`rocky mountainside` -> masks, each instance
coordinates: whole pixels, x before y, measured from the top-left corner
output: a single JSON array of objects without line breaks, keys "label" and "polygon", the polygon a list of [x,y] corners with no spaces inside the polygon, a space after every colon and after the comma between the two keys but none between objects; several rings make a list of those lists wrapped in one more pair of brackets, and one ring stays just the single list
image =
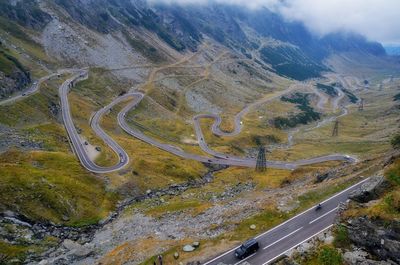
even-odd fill
[{"label": "rocky mountainside", "polygon": [[[62,116],[65,112],[60,101],[60,87],[77,68],[88,67],[88,79],[73,83],[68,96],[73,122],[91,160],[103,168],[118,163],[118,156],[98,135],[89,122],[95,113],[117,98],[135,90],[146,94],[141,103],[125,116],[130,126],[157,141],[191,154],[203,154],[192,122],[196,114],[211,113],[222,116],[221,131],[232,131],[232,117],[255,102],[244,121],[247,131],[234,137],[214,137],[208,130],[204,136],[210,139],[210,147],[236,156],[257,157],[259,144],[272,146],[267,159],[291,161],[332,152],[357,153],[361,162],[373,155],[383,157],[388,149],[388,136],[397,129],[398,109],[392,106],[397,79],[393,70],[379,72],[392,63],[379,43],[370,42],[357,34],[339,33],[319,38],[310,33],[301,23],[290,22],[267,9],[251,10],[223,4],[197,5],[167,5],[144,0],[0,0],[0,264],[38,263],[42,259],[51,264],[91,263],[116,264],[115,258],[121,258],[120,263],[137,263],[176,247],[181,241],[197,235],[202,244],[211,237],[224,236],[218,251],[232,247],[242,240],[281,222],[291,214],[307,207],[340,190],[353,176],[342,180],[344,167],[347,173],[354,172],[351,164],[323,164],[291,171],[268,169],[263,176],[252,169],[216,167],[176,156],[126,134],[118,125],[117,118],[122,102],[103,115],[99,125],[129,154],[129,165],[116,171],[103,174],[90,172],[83,167],[71,147]],[[355,104],[349,106],[349,113],[340,128],[340,138],[330,138],[329,128],[321,126],[325,131],[290,133],[291,128],[331,119],[337,110],[350,104],[346,97],[340,99],[334,85],[343,82],[341,88],[353,97],[352,103],[365,96],[366,111],[357,113]],[[264,108],[256,102],[276,93],[289,93],[271,100],[271,108]],[[359,231],[363,221],[356,215],[348,218],[355,221],[353,231]],[[325,93],[313,82],[322,82],[326,89],[333,89],[334,94]],[[127,256],[114,252],[122,243]],[[204,259],[217,251],[211,246],[204,255]],[[322,181],[338,174],[335,184]],[[371,226],[381,230],[382,222],[371,222]],[[302,82],[295,81],[318,77],[322,73],[324,78]],[[128,239],[145,248],[124,244]],[[249,224],[257,224],[257,230],[248,231]],[[363,81],[370,82],[371,91],[364,88]],[[314,175],[322,175],[321,181],[314,183]],[[15,93],[29,87],[36,91]],[[373,167],[367,163],[356,166],[361,173],[361,166]],[[361,66],[365,75],[356,75]],[[161,233],[154,237],[154,231],[161,228]],[[181,259],[192,259],[181,252]],[[380,81],[382,90],[374,89]],[[7,102],[12,93],[18,96]],[[373,69],[370,77],[365,69]],[[272,220],[265,226],[265,219]],[[324,73],[331,70],[338,73]]]},{"label": "rocky mountainside", "polygon": [[[318,76],[320,72],[329,69],[323,61],[332,54],[353,52],[375,56],[385,56],[385,50],[380,44],[369,42],[361,36],[353,34],[331,34],[322,38],[315,37],[300,23],[286,21],[280,16],[266,9],[254,11],[221,4],[214,4],[206,6],[190,5],[181,6],[149,3],[145,1],[103,0],[86,1],[82,0],[30,1],[9,1],[3,0],[0,15],[4,18],[13,21],[23,27],[36,30],[42,39],[36,39],[49,53],[57,56],[59,60],[82,64],[86,62],[92,65],[104,67],[123,67],[141,58],[126,55],[131,49],[150,62],[158,62],[176,58],[185,51],[196,51],[204,38],[210,38],[223,45],[242,54],[243,56],[254,59],[260,64],[279,74],[301,80],[311,77]],[[93,57],[110,56],[102,53],[112,53],[121,57],[120,63],[97,59]],[[123,60],[122,57],[133,57]],[[78,45],[75,40],[81,40]],[[101,46],[104,51],[99,51]]]},{"label": "rocky mountainside", "polygon": [[0,99],[6,98],[11,94],[17,91],[24,89],[31,81],[30,74],[26,68],[5,48],[0,41]]}]

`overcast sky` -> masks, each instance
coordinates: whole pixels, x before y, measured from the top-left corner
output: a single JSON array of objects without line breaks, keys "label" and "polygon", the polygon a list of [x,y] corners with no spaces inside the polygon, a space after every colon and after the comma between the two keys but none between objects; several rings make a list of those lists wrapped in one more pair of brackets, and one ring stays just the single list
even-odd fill
[{"label": "overcast sky", "polygon": [[353,31],[365,35],[368,39],[378,41],[387,44],[400,44],[400,0],[151,0],[154,1],[159,1],[184,4],[190,3],[199,4],[205,4],[210,1],[224,3],[240,5],[252,8],[257,8],[265,6],[274,11],[281,14],[288,20],[293,20],[302,21],[314,34],[323,35],[331,32],[340,31]]}]

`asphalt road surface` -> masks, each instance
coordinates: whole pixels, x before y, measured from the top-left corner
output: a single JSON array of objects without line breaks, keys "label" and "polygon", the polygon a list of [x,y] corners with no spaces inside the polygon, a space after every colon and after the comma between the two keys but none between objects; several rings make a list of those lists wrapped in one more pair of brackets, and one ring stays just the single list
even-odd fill
[{"label": "asphalt road surface", "polygon": [[[293,85],[287,89],[279,92],[275,95],[263,98],[247,106],[235,116],[234,121],[235,127],[232,132],[225,132],[220,129],[220,125],[222,121],[221,116],[210,114],[204,114],[198,115],[193,118],[194,126],[199,145],[203,151],[212,156],[210,157],[193,154],[185,152],[179,147],[159,142],[130,127],[125,121],[126,113],[137,106],[144,97],[144,94],[137,92],[126,94],[115,99],[110,104],[96,112],[92,118],[90,124],[95,133],[116,153],[119,158],[119,162],[111,167],[102,167],[95,164],[90,158],[85,148],[85,143],[80,136],[73,122],[68,101],[68,95],[71,84],[87,78],[88,72],[86,69],[61,69],[56,72],[42,78],[37,81],[26,91],[9,99],[0,102],[0,105],[9,103],[20,98],[26,97],[35,93],[39,90],[40,84],[56,75],[67,73],[74,73],[75,75],[64,82],[59,89],[63,121],[71,143],[74,152],[84,167],[88,170],[97,173],[106,173],[119,170],[126,166],[129,162],[129,157],[125,150],[108,135],[104,131],[100,126],[101,117],[109,112],[112,107],[132,97],[133,101],[126,106],[118,115],[118,124],[125,132],[145,142],[165,151],[186,159],[190,159],[205,163],[249,167],[255,167],[256,163],[256,159],[252,158],[243,158],[217,152],[208,147],[201,129],[200,120],[204,118],[212,118],[215,120],[211,129],[214,134],[222,136],[233,136],[239,134],[242,129],[242,118],[252,109],[288,93],[296,88],[297,84]],[[281,161],[266,161],[267,167],[286,169],[294,169],[300,166],[332,161],[342,161],[355,162],[356,159],[347,155],[337,154],[323,156],[291,162]],[[342,116],[347,114],[347,109],[343,108]],[[289,136],[289,143],[292,143],[292,133]],[[336,102],[338,103],[343,97],[339,97]]]},{"label": "asphalt road surface", "polygon": [[76,69],[61,69],[56,72],[57,73],[52,73],[39,79],[39,80],[33,82],[33,83],[29,88],[24,91],[20,92],[13,96],[7,99],[0,101],[0,105],[4,105],[29,96],[36,93],[39,89],[41,84],[46,81],[54,77],[55,76],[67,73],[73,73],[79,71]]},{"label": "asphalt road surface", "polygon": [[[116,105],[127,100],[132,100],[118,114],[118,124],[128,134],[160,149],[185,159],[190,159],[205,163],[235,166],[250,167],[255,167],[256,163],[256,158],[241,158],[219,153],[212,150],[208,147],[201,130],[199,119],[211,117],[215,119],[212,129],[214,134],[227,136],[237,135],[242,128],[241,118],[253,108],[259,105],[267,102],[293,90],[293,86],[272,96],[261,99],[247,106],[235,116],[235,127],[234,131],[230,133],[222,132],[219,128],[222,121],[219,116],[208,115],[199,115],[194,118],[194,125],[200,147],[212,157],[203,156],[185,152],[179,147],[170,144],[162,143],[154,139],[149,137],[138,130],[133,129],[126,121],[126,116],[129,111],[137,106],[141,102],[145,95],[139,92],[128,93],[116,98],[112,102],[95,113],[91,120],[90,124],[95,133],[116,153],[119,158],[119,162],[112,166],[108,167],[102,167],[95,164],[90,158],[85,148],[85,143],[79,134],[72,120],[70,108],[68,101],[68,95],[71,84],[76,83],[87,78],[88,74],[87,70],[83,69],[81,70],[75,70],[76,74],[64,82],[59,89],[59,93],[61,101],[62,115],[65,127],[67,132],[74,152],[84,167],[88,170],[97,173],[106,173],[116,171],[125,167],[129,162],[129,157],[125,150],[117,143],[101,128],[100,123],[102,116],[106,114]],[[340,161],[355,162],[356,159],[346,155],[338,154],[334,154],[324,156],[290,162],[282,161],[266,161],[267,167],[285,169],[294,169],[300,166],[332,161]]]},{"label": "asphalt road surface", "polygon": [[313,207],[264,233],[255,237],[259,243],[260,247],[259,251],[243,260],[237,259],[234,255],[234,251],[236,247],[209,260],[201,264],[204,265],[220,265],[224,264],[231,265],[236,265],[243,264],[245,261],[252,265],[265,265],[274,261],[286,252],[307,241],[331,227],[334,222],[339,204],[346,201],[350,193],[354,190],[359,189],[366,179],[341,192],[322,202],[322,208],[318,211]]},{"label": "asphalt road surface", "polygon": [[[256,163],[256,158],[244,158],[232,157],[228,155],[215,152],[208,148],[204,138],[201,132],[200,125],[195,122],[195,128],[197,136],[199,140],[199,145],[208,153],[213,156],[212,158],[189,153],[185,152],[178,147],[169,144],[161,143],[154,139],[147,136],[141,132],[130,127],[125,118],[128,112],[139,104],[144,97],[144,94],[137,92],[126,94],[116,99],[119,101],[132,97],[133,101],[126,106],[122,110],[118,115],[118,124],[125,132],[139,139],[160,149],[183,158],[195,160],[201,162],[225,165],[249,167],[255,167]],[[331,161],[344,161],[353,162],[357,160],[349,156],[338,154],[331,155],[328,155],[290,162],[282,161],[266,161],[267,167],[285,169],[294,169],[299,166],[307,165]]]},{"label": "asphalt road surface", "polygon": [[[91,124],[93,129],[98,136],[118,155],[120,161],[116,165],[109,167],[101,167],[95,164],[89,157],[84,147],[85,143],[79,135],[72,119],[68,99],[68,95],[71,84],[87,78],[88,74],[87,70],[82,70],[75,75],[64,82],[59,89],[59,94],[61,101],[61,105],[63,121],[71,143],[74,153],[79,159],[82,165],[88,170],[97,173],[106,173],[118,170],[127,165],[129,161],[129,157],[123,148],[120,146],[100,128],[99,123],[102,115],[111,108],[112,104],[100,110],[93,116]],[[116,105],[119,102],[115,102]]]}]

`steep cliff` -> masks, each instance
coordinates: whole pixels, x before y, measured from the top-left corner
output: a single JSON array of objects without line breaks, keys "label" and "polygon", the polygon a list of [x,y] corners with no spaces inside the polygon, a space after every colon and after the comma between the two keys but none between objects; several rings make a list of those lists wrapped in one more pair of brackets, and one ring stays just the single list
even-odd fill
[{"label": "steep cliff", "polygon": [[10,53],[0,42],[0,99],[6,98],[15,92],[24,89],[30,82],[30,74],[20,62],[13,56]]}]

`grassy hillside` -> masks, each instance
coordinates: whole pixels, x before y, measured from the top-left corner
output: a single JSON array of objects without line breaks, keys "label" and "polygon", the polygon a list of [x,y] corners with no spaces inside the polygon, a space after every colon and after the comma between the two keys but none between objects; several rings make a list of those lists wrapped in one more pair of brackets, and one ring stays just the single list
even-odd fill
[{"label": "grassy hillside", "polygon": [[282,129],[287,128],[291,128],[295,127],[300,124],[304,125],[309,123],[320,119],[321,115],[320,113],[314,111],[314,110],[310,105],[309,98],[308,100],[309,95],[301,93],[296,93],[290,97],[284,96],[280,99],[285,102],[289,102],[296,105],[301,112],[297,114],[292,115],[287,118],[285,117],[278,117],[273,120],[273,123],[276,128]]},{"label": "grassy hillside", "polygon": [[60,152],[48,152],[44,151],[22,152],[15,150],[11,150],[0,155],[0,172],[1,176],[0,183],[0,193],[1,200],[0,207],[0,211],[11,210],[17,209],[18,213],[34,221],[43,221],[76,226],[94,223],[105,217],[112,209],[117,197],[109,193],[105,192],[104,185],[100,179],[86,172],[72,154],[67,154]]},{"label": "grassy hillside", "polygon": [[390,188],[382,195],[380,199],[375,201],[366,207],[352,207],[346,211],[346,217],[363,216],[367,216],[374,219],[378,219],[387,221],[398,220],[400,217],[400,160],[398,157],[390,167],[386,170],[384,174],[386,178],[390,184]]}]

